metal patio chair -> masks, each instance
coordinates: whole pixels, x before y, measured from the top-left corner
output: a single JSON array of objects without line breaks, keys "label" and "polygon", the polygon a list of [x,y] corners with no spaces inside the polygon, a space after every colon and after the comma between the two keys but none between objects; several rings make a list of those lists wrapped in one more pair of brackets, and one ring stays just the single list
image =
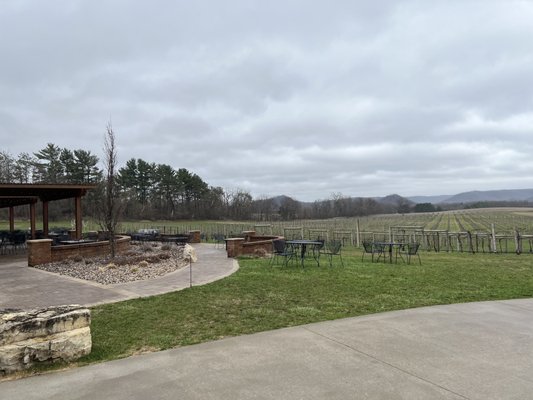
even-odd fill
[{"label": "metal patio chair", "polygon": [[276,260],[280,257],[284,259],[283,265],[286,266],[291,259],[296,255],[295,251],[293,247],[286,244],[286,241],[282,239],[273,240],[273,251],[271,260],[270,265],[272,266]]},{"label": "metal patio chair", "polygon": [[212,236],[215,242],[215,248],[224,247],[225,247],[225,238],[223,234],[221,233],[216,233],[212,235]]},{"label": "metal patio chair", "polygon": [[334,256],[338,256],[341,262],[341,266],[345,267],[344,266],[341,253],[342,246],[342,242],[338,240],[333,240],[326,242],[322,249],[320,254],[323,255],[322,254],[329,258],[329,263],[331,267],[332,265],[332,260]]},{"label": "metal patio chair", "polygon": [[408,243],[399,247],[396,254],[396,259],[399,255],[401,259],[405,261],[403,257],[404,255],[406,258],[407,264],[410,264],[411,260],[411,257],[416,256],[418,257],[419,263],[421,266],[421,261],[420,256],[418,252],[420,245],[420,243]]},{"label": "metal patio chair", "polygon": [[363,248],[362,261],[363,261],[365,254],[371,254],[372,262],[374,262],[374,255],[378,254],[377,255],[376,263],[378,261],[382,256],[385,257],[385,248],[386,247],[381,244],[368,241],[363,241],[362,244],[363,244]]}]

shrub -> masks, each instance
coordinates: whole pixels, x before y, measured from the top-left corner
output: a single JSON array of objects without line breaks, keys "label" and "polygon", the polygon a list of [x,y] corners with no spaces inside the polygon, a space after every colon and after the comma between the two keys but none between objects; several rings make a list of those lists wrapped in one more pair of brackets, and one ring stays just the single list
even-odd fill
[{"label": "shrub", "polygon": [[71,260],[74,262],[82,262],[84,259],[81,255],[77,254],[79,255],[75,255],[71,257]]},{"label": "shrub", "polygon": [[254,250],[254,256],[258,258],[266,258],[267,254],[268,254],[266,250],[262,248],[259,248]]},{"label": "shrub", "polygon": [[115,265],[121,266],[126,265],[130,263],[128,258],[126,257],[122,257],[123,256],[119,257],[115,257],[113,261]]},{"label": "shrub", "polygon": [[156,263],[160,261],[159,256],[160,255],[152,255],[150,256],[145,258],[146,262],[152,263]]},{"label": "shrub", "polygon": [[149,245],[147,244],[143,244],[143,246],[141,248],[142,251],[145,252],[153,252],[153,248]]}]

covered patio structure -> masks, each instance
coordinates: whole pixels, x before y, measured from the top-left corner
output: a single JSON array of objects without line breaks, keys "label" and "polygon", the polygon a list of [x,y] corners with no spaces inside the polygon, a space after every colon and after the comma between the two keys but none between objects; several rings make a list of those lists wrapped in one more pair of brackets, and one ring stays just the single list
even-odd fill
[{"label": "covered patio structure", "polygon": [[82,219],[81,200],[88,190],[95,188],[97,186],[93,184],[14,184],[11,183],[7,184],[0,184],[0,208],[9,208],[9,230],[13,231],[15,227],[14,218],[14,211],[15,207],[29,205],[31,239],[37,239],[36,218],[36,209],[38,201],[42,203],[42,229],[44,238],[48,237],[49,231],[49,216],[48,212],[49,202],[66,199],[74,199],[75,226],[73,234],[74,238],[78,240],[82,238]]}]

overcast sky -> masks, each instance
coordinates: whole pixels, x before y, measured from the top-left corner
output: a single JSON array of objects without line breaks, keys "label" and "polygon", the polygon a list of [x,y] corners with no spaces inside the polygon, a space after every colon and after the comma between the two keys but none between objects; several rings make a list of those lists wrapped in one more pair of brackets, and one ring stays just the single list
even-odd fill
[{"label": "overcast sky", "polygon": [[22,152],[34,153],[51,143],[63,148],[89,150],[101,158],[106,125],[111,118],[118,146],[119,164],[132,158],[189,169],[213,186],[247,190],[256,196],[285,194],[304,201],[330,198],[333,193],[356,196],[453,194],[470,190],[533,188],[533,0],[451,0],[243,1],[0,0],[0,148],[16,156]]}]

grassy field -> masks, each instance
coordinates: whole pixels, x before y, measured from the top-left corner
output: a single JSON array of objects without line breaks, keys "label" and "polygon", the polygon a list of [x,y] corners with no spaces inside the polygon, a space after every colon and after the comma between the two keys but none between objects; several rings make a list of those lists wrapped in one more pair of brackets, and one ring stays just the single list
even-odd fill
[{"label": "grassy field", "polygon": [[402,309],[440,304],[528,297],[533,296],[533,259],[531,255],[422,253],[422,266],[415,263],[410,265],[381,263],[371,263],[368,257],[362,263],[360,250],[351,249],[343,256],[345,266],[323,267],[310,266],[304,269],[296,265],[285,267],[267,265],[270,261],[261,259],[240,259],[240,269],[236,274],[214,283],[164,295],[100,306],[92,309],[93,352],[79,362],[83,364],[114,359],[138,353],[194,344],[239,335],[315,322]]}]

